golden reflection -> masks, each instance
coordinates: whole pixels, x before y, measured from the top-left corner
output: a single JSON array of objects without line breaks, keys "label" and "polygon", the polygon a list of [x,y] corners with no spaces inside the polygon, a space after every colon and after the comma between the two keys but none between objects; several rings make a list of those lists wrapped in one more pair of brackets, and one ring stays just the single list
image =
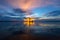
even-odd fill
[{"label": "golden reflection", "polygon": [[29,27],[29,26],[33,26],[35,24],[34,19],[35,18],[25,18],[24,20],[24,24]]},{"label": "golden reflection", "polygon": [[45,26],[49,26],[49,24],[38,23],[40,24],[38,25],[44,27]]},{"label": "golden reflection", "polygon": [[52,24],[47,24],[39,23],[39,26],[45,27],[48,26],[55,26]]}]

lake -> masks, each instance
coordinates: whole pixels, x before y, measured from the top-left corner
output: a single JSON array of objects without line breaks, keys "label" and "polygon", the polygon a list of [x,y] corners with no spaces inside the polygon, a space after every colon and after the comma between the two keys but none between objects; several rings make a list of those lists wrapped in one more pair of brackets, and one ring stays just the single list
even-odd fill
[{"label": "lake", "polygon": [[0,25],[0,39],[3,39],[1,38],[8,40],[19,40],[17,39],[22,40],[39,40],[43,39],[41,40],[48,39],[52,39],[50,40],[55,39],[53,40],[57,39],[60,39],[60,22],[39,22],[35,21],[31,22],[33,21],[29,22],[20,21],[12,22],[10,21],[9,23],[8,21],[6,22],[7,21],[3,22],[1,20]]}]

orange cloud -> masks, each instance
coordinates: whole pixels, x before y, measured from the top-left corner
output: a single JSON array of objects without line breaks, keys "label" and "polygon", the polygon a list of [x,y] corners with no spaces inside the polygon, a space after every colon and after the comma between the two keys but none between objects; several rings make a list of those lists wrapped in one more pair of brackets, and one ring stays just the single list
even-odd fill
[{"label": "orange cloud", "polygon": [[22,10],[27,10],[31,8],[40,7],[38,6],[42,5],[42,0],[9,0],[8,2],[13,6],[19,8],[24,9]]},{"label": "orange cloud", "polygon": [[42,7],[49,5],[56,5],[56,2],[52,1],[54,0],[49,1],[51,0],[8,0],[8,1],[12,6],[16,8],[20,8],[24,10],[28,10],[33,8]]}]

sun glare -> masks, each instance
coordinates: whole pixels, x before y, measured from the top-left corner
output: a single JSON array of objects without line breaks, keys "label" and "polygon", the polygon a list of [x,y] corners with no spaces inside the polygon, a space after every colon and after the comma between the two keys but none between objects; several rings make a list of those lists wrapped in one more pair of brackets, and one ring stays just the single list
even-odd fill
[{"label": "sun glare", "polygon": [[25,18],[24,20],[24,24],[27,26],[33,26],[35,24],[34,19],[35,18]]}]

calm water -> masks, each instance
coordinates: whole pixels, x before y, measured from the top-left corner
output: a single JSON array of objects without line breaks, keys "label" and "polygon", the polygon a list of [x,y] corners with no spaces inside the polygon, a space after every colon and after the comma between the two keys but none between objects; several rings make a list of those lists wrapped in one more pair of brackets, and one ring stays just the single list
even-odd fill
[{"label": "calm water", "polygon": [[[22,34],[27,35],[25,34],[30,35],[37,37],[48,37],[53,36],[60,37],[60,22],[42,22],[44,23],[40,22],[34,22],[30,24],[23,22],[0,22],[0,38],[3,38],[14,35],[22,35]],[[25,23],[25,24],[24,25],[24,23]],[[19,37],[20,36],[18,36],[18,37]],[[28,38],[28,37],[27,36],[27,38]]]}]

